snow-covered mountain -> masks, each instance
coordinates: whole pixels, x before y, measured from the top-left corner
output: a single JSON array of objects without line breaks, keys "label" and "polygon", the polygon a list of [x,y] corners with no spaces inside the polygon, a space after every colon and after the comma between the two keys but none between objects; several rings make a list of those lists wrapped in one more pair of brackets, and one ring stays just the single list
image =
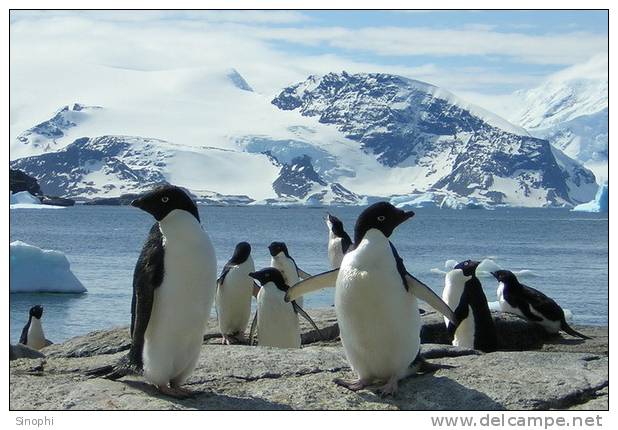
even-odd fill
[{"label": "snow-covered mountain", "polygon": [[587,172],[576,177],[562,169],[553,154],[547,141],[529,136],[527,132],[494,115],[463,102],[448,92],[428,84],[398,76],[382,74],[360,74],[350,75],[344,72],[340,74],[331,73],[321,77],[312,76],[305,81],[285,89],[273,100],[273,104],[285,110],[297,111],[305,116],[316,117],[322,123],[333,124],[348,138],[359,142],[366,153],[373,154],[380,163],[393,169],[410,168],[407,180],[413,193],[419,190],[442,191],[492,204],[506,204],[520,206],[569,205],[595,192],[594,176]]},{"label": "snow-covered mountain", "polygon": [[567,155],[579,161],[592,170],[600,183],[607,178],[608,148],[608,96],[607,55],[597,55],[584,64],[573,66],[550,76],[539,86],[528,91],[516,93],[514,99],[521,108],[514,111],[510,119],[525,128],[534,136],[548,140]]},{"label": "snow-covered mountain", "polygon": [[103,87],[122,82],[122,91],[90,93],[91,89],[73,92],[84,97],[70,102],[46,119],[33,119],[29,126],[22,113],[11,125],[11,165],[37,177],[44,191],[84,200],[140,192],[165,181],[187,188],[202,202],[238,204],[364,204],[369,198],[430,192],[440,200],[474,199],[480,203],[524,206],[573,205],[592,199],[596,190],[592,174],[564,156],[559,162],[546,141],[529,136],[523,129],[467,103],[434,86],[393,75],[330,73],[284,89],[275,99],[253,91],[245,79],[234,69],[212,70],[148,71],[105,69],[96,72]]}]

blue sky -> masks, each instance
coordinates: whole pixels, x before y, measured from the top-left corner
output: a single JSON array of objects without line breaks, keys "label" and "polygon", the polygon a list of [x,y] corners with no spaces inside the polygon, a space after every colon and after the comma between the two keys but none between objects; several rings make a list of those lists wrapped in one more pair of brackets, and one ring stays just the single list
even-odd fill
[{"label": "blue sky", "polygon": [[425,81],[445,88],[478,104],[491,108],[492,99],[537,86],[551,74],[585,63],[592,57],[607,54],[608,21],[606,11],[302,11],[171,11],[11,12],[11,69],[35,66],[37,61],[67,64],[86,61],[104,66],[141,70],[223,66],[236,68],[256,90],[270,94],[311,74],[345,71],[352,72],[390,72]]}]

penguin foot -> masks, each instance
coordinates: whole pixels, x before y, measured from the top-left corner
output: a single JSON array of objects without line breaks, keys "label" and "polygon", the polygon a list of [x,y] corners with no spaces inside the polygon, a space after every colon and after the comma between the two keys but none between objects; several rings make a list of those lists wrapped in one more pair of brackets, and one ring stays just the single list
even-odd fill
[{"label": "penguin foot", "polygon": [[363,389],[371,385],[366,381],[360,379],[349,381],[337,378],[333,380],[336,385],[341,386],[355,392]]},{"label": "penguin foot", "polygon": [[391,377],[386,384],[382,386],[377,388],[377,390],[378,394],[382,397],[393,396],[393,398],[396,394],[398,390],[398,378],[396,377]]},{"label": "penguin foot", "polygon": [[196,393],[190,390],[179,387],[175,387],[164,385],[157,385],[157,388],[161,394],[180,399],[186,399],[191,397],[195,395]]}]

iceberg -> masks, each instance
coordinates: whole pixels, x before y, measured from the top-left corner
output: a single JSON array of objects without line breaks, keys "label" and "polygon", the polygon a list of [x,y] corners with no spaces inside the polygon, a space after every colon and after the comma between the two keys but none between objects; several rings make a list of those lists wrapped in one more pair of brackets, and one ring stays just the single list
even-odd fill
[{"label": "iceberg", "polygon": [[585,212],[591,212],[595,213],[604,212],[608,212],[609,205],[608,200],[608,182],[606,182],[599,187],[596,194],[595,199],[587,203],[581,204],[573,208],[572,211]]},{"label": "iceberg", "polygon": [[394,196],[390,198],[390,203],[399,208],[434,208],[438,207],[435,200],[436,198],[433,193],[427,192],[429,193],[418,194],[414,194],[398,196]]},{"label": "iceberg", "polygon": [[15,241],[10,244],[10,293],[52,292],[57,293],[83,293],[87,291],[70,269],[70,264],[66,256],[62,252],[54,250],[45,250],[21,241]]},{"label": "iceberg", "polygon": [[27,191],[22,191],[14,194],[10,194],[9,199],[10,209],[55,209],[64,208],[61,206],[56,206],[43,204],[39,198],[31,194]]}]

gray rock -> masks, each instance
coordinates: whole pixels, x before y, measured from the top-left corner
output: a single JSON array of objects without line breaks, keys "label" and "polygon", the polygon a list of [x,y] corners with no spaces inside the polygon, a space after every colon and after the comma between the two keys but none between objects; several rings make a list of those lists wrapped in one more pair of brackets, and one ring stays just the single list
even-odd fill
[{"label": "gray rock", "polygon": [[[128,330],[124,328],[96,332],[45,348],[47,359],[13,360],[10,364],[10,409],[200,409],[220,410],[343,409],[383,410],[508,409],[540,410],[549,409],[606,409],[608,394],[608,357],[601,353],[603,340],[607,341],[607,328],[590,329],[584,333],[595,332],[600,338],[580,344],[561,343],[558,338],[536,351],[503,351],[487,354],[443,344],[427,343],[422,345],[422,355],[433,363],[450,366],[434,373],[412,377],[400,382],[400,391],[396,398],[383,399],[368,389],[353,393],[334,384],[333,378],[354,378],[339,341],[335,340],[312,343],[298,350],[290,350],[242,345],[223,346],[216,336],[216,321],[210,320],[208,331],[214,335],[203,345],[197,368],[187,382],[187,387],[198,392],[192,399],[178,400],[161,395],[139,376],[129,376],[117,381],[85,377],[86,371],[115,362],[129,345]],[[309,311],[319,326],[330,332],[336,329],[333,308]],[[309,340],[310,328],[303,324],[304,337]],[[588,343],[595,353],[585,352]]]},{"label": "gray rock", "polygon": [[22,344],[18,343],[17,345],[10,344],[9,361],[25,358],[29,359],[38,358],[44,358],[46,355],[39,351]]}]

